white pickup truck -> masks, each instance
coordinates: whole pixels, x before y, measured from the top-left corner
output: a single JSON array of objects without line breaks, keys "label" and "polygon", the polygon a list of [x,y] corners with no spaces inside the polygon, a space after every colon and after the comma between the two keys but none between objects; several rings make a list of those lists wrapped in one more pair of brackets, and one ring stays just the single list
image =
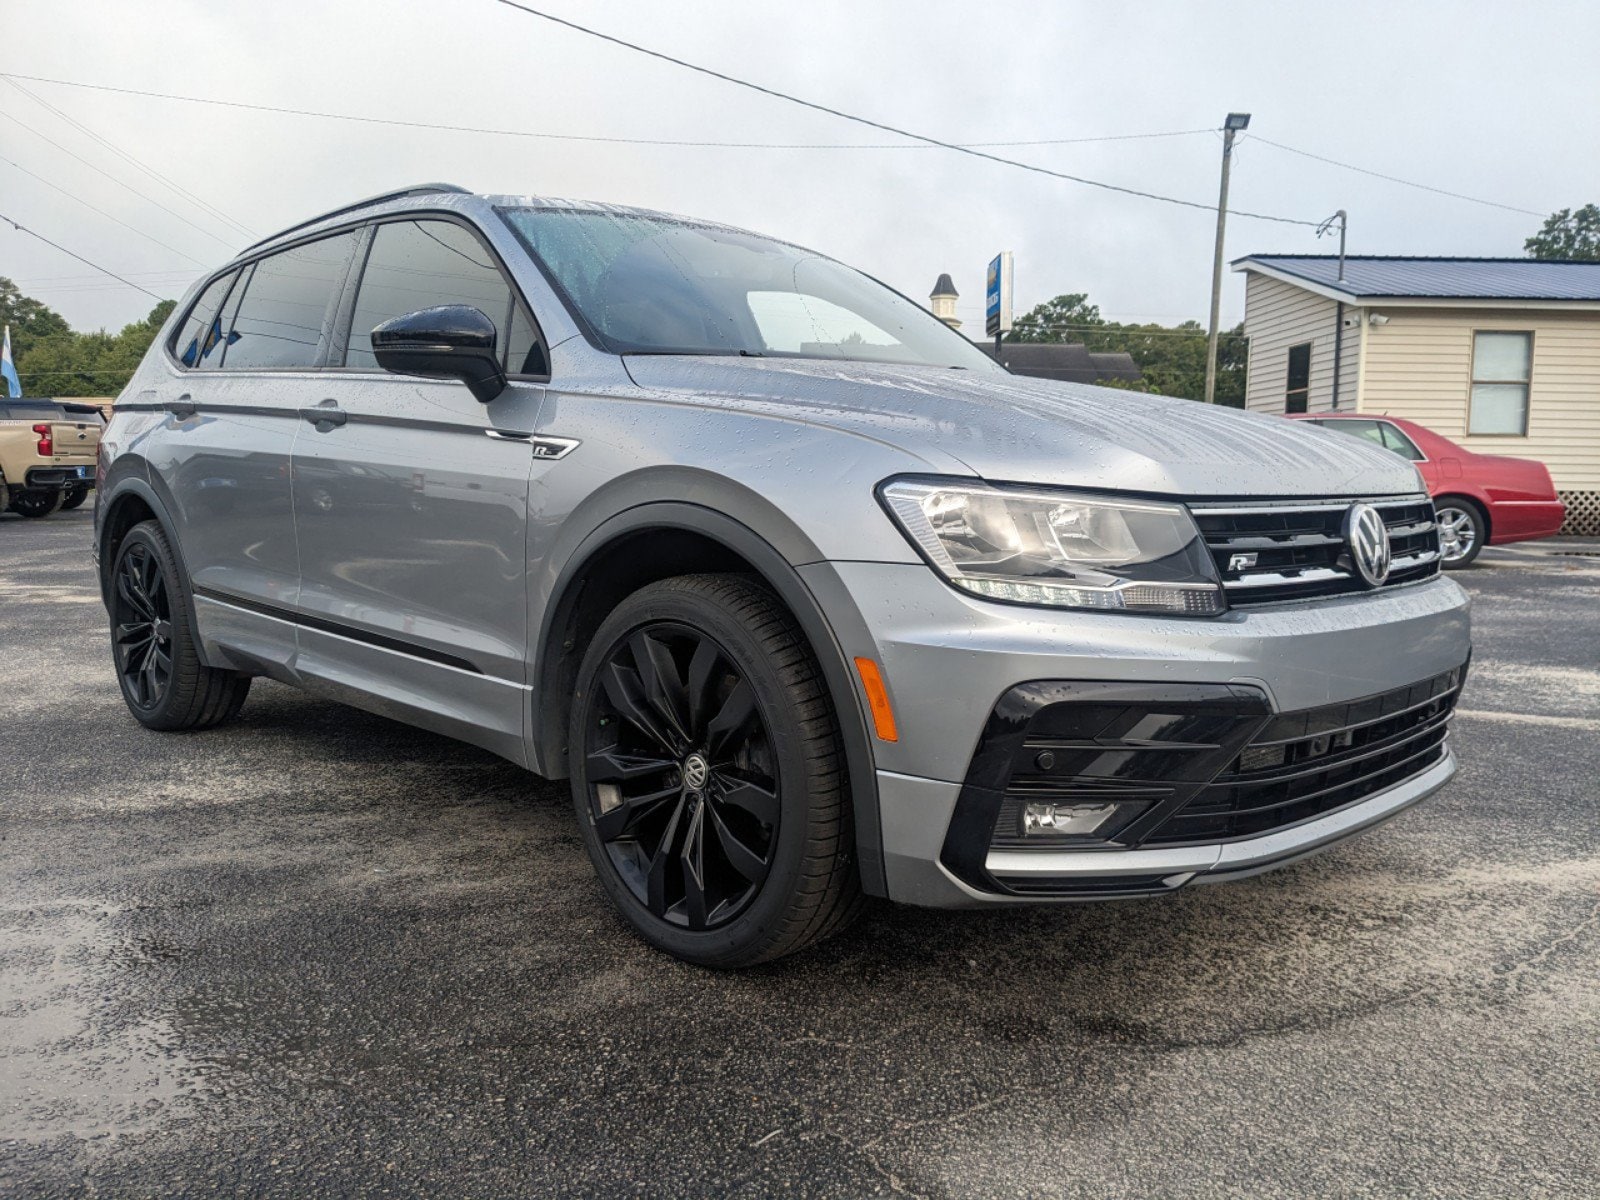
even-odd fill
[{"label": "white pickup truck", "polygon": [[96,462],[103,419],[94,406],[25,398],[0,401],[0,512],[11,511],[26,517],[42,517],[81,505],[94,485]]}]

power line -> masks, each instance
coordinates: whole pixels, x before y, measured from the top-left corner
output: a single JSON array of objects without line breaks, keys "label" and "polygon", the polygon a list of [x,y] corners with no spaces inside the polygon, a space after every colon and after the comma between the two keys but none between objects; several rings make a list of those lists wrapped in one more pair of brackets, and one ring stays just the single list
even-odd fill
[{"label": "power line", "polygon": [[15,169],[73,200],[94,212],[139,235],[159,246],[189,260],[199,266],[205,265],[198,259],[162,241],[98,207],[91,204],[74,193],[54,183],[8,158],[0,157],[1,160]]},{"label": "power line", "polygon": [[[467,133],[549,140],[691,148],[815,150],[916,150],[936,148],[926,144],[882,143],[753,142],[621,137],[459,125],[295,108],[211,97],[200,97],[84,82],[1,72],[0,77],[9,80],[21,79],[63,86],[191,103],[208,104],[261,112],[458,133]],[[1013,141],[961,143],[962,148],[1044,146],[1183,137],[1212,132],[1209,128]]]},{"label": "power line", "polygon": [[254,236],[254,231],[202,199],[169,177],[149,166],[88,126],[23,86],[14,79],[7,78],[5,83],[75,128],[137,169],[187,199],[208,214],[246,235]]},{"label": "power line", "polygon": [[94,269],[118,281],[159,301],[167,299],[80,255],[28,228],[0,212],[0,221],[9,224],[18,231],[28,234]]},{"label": "power line", "polygon": [[1376,178],[1444,196],[1499,209],[1543,218],[1547,214],[1436,187],[1361,167],[1286,145],[1255,134],[1247,134],[1245,138],[1286,152]]},{"label": "power line", "polygon": [[[1058,171],[993,154],[974,147],[945,141],[856,115],[680,59],[511,0],[494,0],[501,5],[671,64],[787,102],[898,136],[1039,174],[1115,192],[1169,203],[1209,212],[1215,211],[1215,205],[1172,197]],[[1237,210],[1232,215],[1287,224],[1315,227],[1318,222]]]},{"label": "power line", "polygon": [[234,244],[191,220],[175,210],[120,179],[103,168],[48,137],[10,113],[0,112],[0,117],[5,117],[47,143],[110,180],[114,183],[186,224],[197,231],[217,241],[232,250]]},{"label": "power line", "polygon": [[[80,281],[98,280],[98,275],[90,274],[77,274],[54,276],[36,276],[12,279],[18,285],[31,285],[57,283],[70,283]],[[180,277],[186,279],[193,277],[193,273],[186,269],[175,268],[166,270],[132,271],[127,272],[128,277],[158,282]]]}]

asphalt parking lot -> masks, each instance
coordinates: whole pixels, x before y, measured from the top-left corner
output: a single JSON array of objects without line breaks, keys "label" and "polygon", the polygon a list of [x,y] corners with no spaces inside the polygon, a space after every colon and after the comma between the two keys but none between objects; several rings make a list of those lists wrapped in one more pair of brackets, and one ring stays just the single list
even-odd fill
[{"label": "asphalt parking lot", "polygon": [[0,519],[0,1195],[522,1195],[535,1193],[970,1196],[1595,1195],[1600,1181],[1600,557],[1495,548],[1459,579],[1475,594],[1476,658],[1454,735],[1463,771],[1447,791],[1369,835],[1280,873],[1146,903],[948,915],[878,906],[848,934],[805,956],[745,974],[709,974],[658,955],[628,936],[605,907],[571,820],[566,793],[484,753],[258,681],[238,723],[203,735],[152,735],[128,717],[111,676],[84,510],[40,521]]}]

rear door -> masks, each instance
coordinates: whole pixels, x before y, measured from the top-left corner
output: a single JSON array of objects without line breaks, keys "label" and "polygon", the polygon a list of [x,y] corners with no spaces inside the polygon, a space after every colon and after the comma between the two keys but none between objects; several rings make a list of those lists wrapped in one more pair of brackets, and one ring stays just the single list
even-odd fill
[{"label": "rear door", "polygon": [[[544,393],[545,359],[531,320],[495,256],[468,224],[430,214],[374,224],[363,262],[342,305],[343,369],[325,374],[294,450],[293,483],[301,568],[299,605],[304,615],[297,669],[342,698],[469,740],[522,762],[526,700],[528,488],[533,462],[530,437]],[[512,381],[496,400],[482,405],[462,383],[395,376],[379,370],[369,345],[371,328],[395,316],[441,304],[472,304],[495,322]]]},{"label": "rear door", "polygon": [[331,322],[360,233],[352,230],[311,240],[268,255],[208,285],[182,325],[171,350],[179,366],[156,399],[167,412],[163,436],[149,440],[151,463],[169,495],[182,552],[194,587],[203,636],[227,646],[250,666],[282,675],[289,670],[296,644],[294,617],[299,575],[289,471],[291,447],[303,423],[299,410],[316,401],[320,369],[330,346]]}]

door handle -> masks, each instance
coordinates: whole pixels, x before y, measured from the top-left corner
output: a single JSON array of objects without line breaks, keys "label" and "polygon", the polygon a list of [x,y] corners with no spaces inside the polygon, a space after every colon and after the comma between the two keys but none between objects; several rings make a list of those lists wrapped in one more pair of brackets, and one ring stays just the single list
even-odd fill
[{"label": "door handle", "polygon": [[342,426],[347,422],[347,415],[333,400],[326,400],[316,406],[299,409],[302,418],[314,424],[320,432],[327,432],[334,428]]},{"label": "door handle", "polygon": [[187,419],[195,415],[197,407],[188,393],[182,395],[173,401],[163,404],[164,410],[181,419]]}]

